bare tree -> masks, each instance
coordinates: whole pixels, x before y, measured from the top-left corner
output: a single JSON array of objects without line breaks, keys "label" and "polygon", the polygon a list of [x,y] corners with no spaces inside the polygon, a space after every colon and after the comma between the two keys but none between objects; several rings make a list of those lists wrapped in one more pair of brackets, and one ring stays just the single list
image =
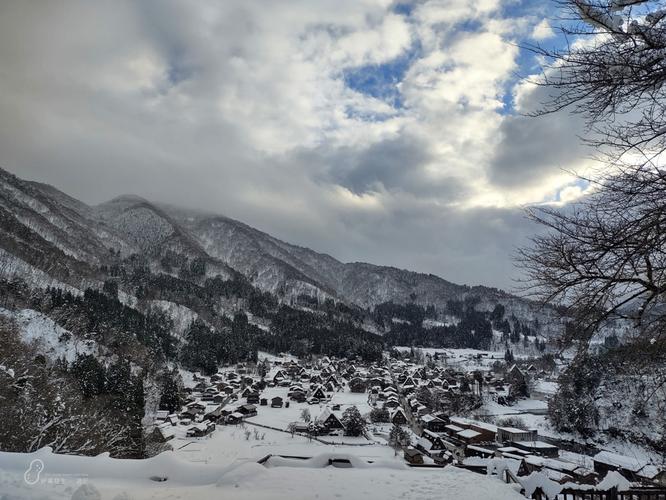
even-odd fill
[{"label": "bare tree", "polygon": [[[662,0],[566,0],[560,2],[568,16],[563,32],[574,39],[562,51],[533,47],[547,62],[542,74],[535,82],[550,89],[550,98],[536,114],[550,113],[566,108],[585,117],[590,132],[584,140],[596,146],[602,154],[603,170],[585,179],[592,184],[592,192],[576,204],[564,208],[538,207],[528,210],[528,216],[545,230],[533,238],[530,246],[519,251],[518,260],[527,273],[525,290],[542,301],[558,304],[571,320],[562,338],[564,347],[576,347],[578,356],[561,381],[561,389],[551,406],[551,415],[561,428],[589,432],[593,431],[600,417],[596,401],[603,404],[603,391],[609,392],[623,385],[624,405],[632,409],[632,420],[647,417],[647,402],[655,417],[663,419],[663,406],[666,402],[666,179],[662,158],[666,145],[666,9]],[[621,322],[629,329],[621,345],[599,358],[591,359],[589,349],[594,336],[614,322]],[[587,406],[584,412],[579,403],[584,401]]]},{"label": "bare tree", "polygon": [[641,156],[647,161],[666,149],[666,105],[664,90],[666,78],[666,11],[663,0],[563,0],[558,2],[563,8],[565,22],[560,28],[569,42],[563,49],[551,49],[536,45],[528,47],[547,60],[542,75],[533,82],[551,89],[550,97],[536,114],[554,112],[566,108],[585,117],[591,133],[584,140],[599,147],[617,161],[628,153]]}]

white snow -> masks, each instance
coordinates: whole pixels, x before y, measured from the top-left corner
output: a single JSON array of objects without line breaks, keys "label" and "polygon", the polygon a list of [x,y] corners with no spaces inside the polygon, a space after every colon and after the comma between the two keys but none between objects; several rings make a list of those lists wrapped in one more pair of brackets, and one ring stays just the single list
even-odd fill
[{"label": "white snow", "polygon": [[[52,454],[48,448],[31,454],[0,453],[0,490],[10,498],[58,500],[70,499],[75,491],[79,500],[92,500],[96,498],[131,498],[138,500],[175,498],[259,500],[313,499],[328,500],[365,498],[369,499],[416,498],[421,499],[516,500],[522,498],[515,490],[498,480],[451,467],[443,469],[413,469],[389,463],[370,464],[354,455],[331,452],[317,456],[306,462],[299,462],[275,458],[265,467],[253,461],[240,461],[230,465],[220,465],[189,463],[173,452],[166,452],[147,460],[116,460],[104,455],[96,457],[81,457]],[[24,474],[34,459],[42,459],[44,466],[40,480],[33,487],[25,482]],[[345,469],[328,466],[328,458],[349,458],[354,467]]]},{"label": "white snow", "polygon": [[69,362],[73,362],[78,354],[93,354],[97,352],[97,344],[91,340],[82,340],[56,324],[53,320],[37,311],[26,309],[15,311],[0,308],[0,315],[11,320],[17,325],[22,342],[35,344],[41,353],[53,360],[59,359],[63,357]]}]

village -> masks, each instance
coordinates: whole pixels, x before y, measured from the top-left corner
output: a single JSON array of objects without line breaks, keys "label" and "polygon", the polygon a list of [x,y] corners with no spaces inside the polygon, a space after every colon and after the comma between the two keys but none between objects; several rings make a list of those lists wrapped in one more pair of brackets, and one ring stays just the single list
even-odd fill
[{"label": "village", "polygon": [[557,364],[545,364],[527,356],[507,364],[503,353],[462,350],[427,352],[404,349],[378,363],[323,357],[301,360],[287,354],[261,354],[257,365],[244,363],[222,368],[210,377],[182,371],[187,401],[180,412],[157,411],[153,431],[153,439],[190,461],[219,464],[249,461],[269,465],[285,459],[296,463],[326,455],[327,466],[354,467],[359,460],[365,463],[399,461],[412,468],[437,468],[454,467],[493,477],[513,485],[528,498],[539,498],[544,491],[576,494],[592,490],[615,490],[647,491],[666,496],[666,468],[644,456],[626,456],[609,450],[591,449],[558,438],[544,428],[548,397],[556,389]]}]

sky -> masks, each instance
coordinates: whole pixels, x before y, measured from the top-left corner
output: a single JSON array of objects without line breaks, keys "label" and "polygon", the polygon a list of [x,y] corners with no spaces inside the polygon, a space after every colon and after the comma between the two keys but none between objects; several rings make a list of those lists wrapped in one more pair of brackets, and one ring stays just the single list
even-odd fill
[{"label": "sky", "polygon": [[23,178],[46,182],[92,205],[122,194],[136,194],[149,199],[228,215],[287,241],[330,254],[343,261],[364,261],[436,274],[453,282],[514,289],[519,274],[511,258],[537,229],[524,218],[524,206],[545,203],[567,204],[584,194],[585,188],[570,172],[587,170],[591,162],[578,137],[585,130],[578,117],[564,113],[535,118],[527,116],[546,98],[545,90],[530,84],[527,77],[539,73],[539,60],[521,45],[538,43],[550,46],[561,44],[555,3],[544,0],[274,0],[174,1],[170,0],[29,2],[10,0],[0,4],[0,166]]}]

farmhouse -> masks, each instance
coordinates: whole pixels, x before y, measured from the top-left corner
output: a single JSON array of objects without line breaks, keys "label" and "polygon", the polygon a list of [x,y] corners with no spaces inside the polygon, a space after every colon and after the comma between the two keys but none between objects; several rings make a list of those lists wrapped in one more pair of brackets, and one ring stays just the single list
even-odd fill
[{"label": "farmhouse", "polygon": [[446,422],[435,416],[431,414],[426,414],[421,417],[420,420],[424,429],[435,432],[443,432],[446,426]]},{"label": "farmhouse", "polygon": [[407,424],[407,419],[402,408],[397,408],[391,415],[390,420],[391,418],[391,423],[395,424],[396,425],[403,425]]},{"label": "farmhouse", "polygon": [[188,437],[202,437],[207,435],[211,433],[215,430],[215,424],[211,422],[203,422],[192,426],[187,430],[186,435]]},{"label": "farmhouse", "polygon": [[337,416],[328,408],[325,408],[322,412],[316,419],[316,423],[328,430],[344,429],[344,426]]}]

